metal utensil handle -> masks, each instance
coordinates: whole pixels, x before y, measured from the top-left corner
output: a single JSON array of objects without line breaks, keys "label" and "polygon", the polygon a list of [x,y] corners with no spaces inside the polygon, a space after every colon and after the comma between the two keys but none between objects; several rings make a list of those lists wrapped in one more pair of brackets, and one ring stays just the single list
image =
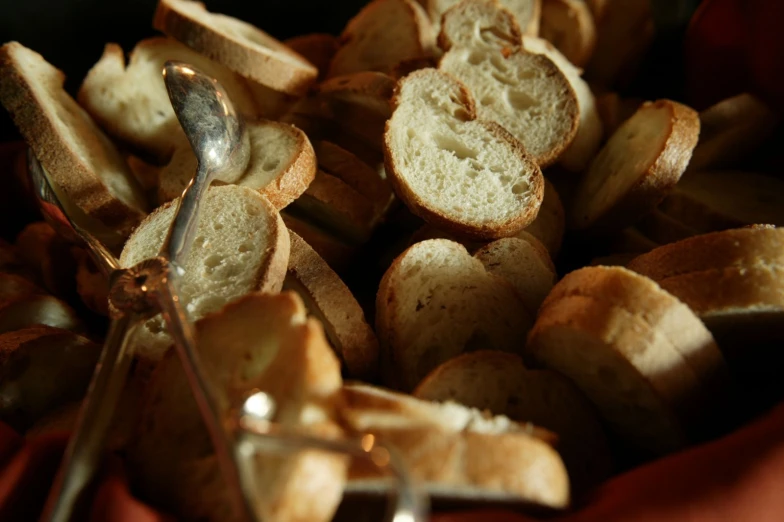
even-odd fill
[{"label": "metal utensil handle", "polygon": [[240,475],[240,467],[235,459],[234,443],[220,419],[218,403],[211,384],[207,378],[199,354],[195,348],[196,344],[195,330],[177,296],[175,282],[176,275],[170,270],[168,276],[156,290],[162,314],[172,338],[191,390],[209,434],[223,475],[239,509],[244,518],[249,521],[258,522],[256,514],[249,501],[252,492],[246,491],[245,484]]},{"label": "metal utensil handle", "polygon": [[43,522],[68,522],[73,520],[74,511],[86,487],[95,477],[118,401],[126,381],[133,357],[129,348],[129,341],[132,335],[125,335],[138,324],[138,318],[130,313],[111,321],[105,344],[77,418],[76,425],[65,452],[63,460],[50,491],[40,519]]},{"label": "metal utensil handle", "polygon": [[178,201],[178,207],[175,211],[175,219],[170,227],[161,250],[160,255],[170,260],[179,272],[187,256],[194,239],[199,220],[201,200],[207,187],[203,187],[204,182],[209,185],[212,180],[206,172],[201,171],[207,168],[200,164],[196,174],[191,180]]}]

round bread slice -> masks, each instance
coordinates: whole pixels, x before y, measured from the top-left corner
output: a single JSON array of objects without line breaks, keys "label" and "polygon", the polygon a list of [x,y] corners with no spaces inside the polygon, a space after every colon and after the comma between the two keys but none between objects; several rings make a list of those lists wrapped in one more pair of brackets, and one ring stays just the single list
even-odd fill
[{"label": "round bread slice", "polygon": [[378,370],[379,348],[378,341],[373,331],[366,321],[364,313],[349,289],[340,278],[318,254],[301,238],[290,231],[291,249],[287,274],[282,288],[296,292],[303,301],[310,314],[321,321],[330,344],[345,366],[347,374],[353,378],[372,380],[376,375]]},{"label": "round bread slice", "polygon": [[593,53],[596,43],[597,33],[595,23],[589,7],[584,0],[542,0],[542,16],[540,26],[540,36],[550,42],[563,53],[566,58],[577,67],[583,67],[587,65]]},{"label": "round bread slice", "polygon": [[542,200],[544,187],[541,171],[519,142],[498,124],[476,119],[474,101],[466,87],[447,73],[423,68],[400,81],[393,102],[395,109],[385,132],[385,167],[396,193],[412,212],[439,227],[471,239],[492,239],[513,235],[535,220]]},{"label": "round bread slice", "polygon": [[[246,294],[257,290],[275,292],[281,289],[289,256],[289,240],[288,231],[275,208],[259,193],[246,187],[225,185],[210,187],[201,204],[199,221],[193,246],[184,263],[184,274],[178,281],[179,295],[193,321],[197,320]],[[135,230],[122,251],[120,262],[123,267],[130,267],[158,255],[174,217],[179,201],[175,200],[158,208]],[[146,321],[136,331],[137,354],[146,360],[159,361],[171,342],[162,317],[158,315]]]},{"label": "round bread slice", "polygon": [[[274,399],[275,412],[272,420],[285,430],[296,430],[323,437],[341,437],[341,430],[332,420],[341,385],[340,366],[317,321],[307,318],[304,305],[293,292],[274,295],[257,293],[243,297],[195,324],[203,363],[210,371],[222,415],[231,415],[233,410],[241,405],[249,393],[260,390]],[[156,369],[146,389],[137,434],[128,451],[130,468],[146,498],[188,520],[241,521],[241,517],[232,511],[231,501],[181,364],[173,350],[169,352]],[[250,457],[257,495],[254,499],[258,517],[263,520],[301,520],[329,522],[339,504],[348,462],[340,455],[313,450],[272,453],[261,448]]]},{"label": "round bread slice", "polygon": [[101,351],[101,346],[68,330],[44,326],[34,326],[0,334],[0,420],[19,430],[25,430],[44,415],[72,401],[80,400],[86,392]]},{"label": "round bread slice", "polygon": [[697,113],[690,108],[668,99],[644,103],[634,115],[619,127],[592,162],[575,195],[572,226],[577,229],[591,228],[597,231],[617,230],[631,224],[655,208],[676,184],[685,170],[698,139],[700,126]]},{"label": "round bread slice", "polygon": [[318,69],[319,75],[319,79],[323,79],[326,75],[329,69],[330,64],[339,47],[339,41],[334,35],[326,33],[309,33],[284,40],[283,43],[295,52],[306,59]]},{"label": "round bread slice", "polygon": [[0,306],[5,303],[24,297],[38,295],[46,295],[45,291],[27,278],[12,273],[0,272]]},{"label": "round bread slice", "polygon": [[521,358],[514,354],[491,351],[479,351],[458,356],[442,364],[427,376],[416,388],[414,395],[418,398],[430,401],[454,401],[472,408],[489,411],[496,415],[504,415],[517,422],[530,422],[554,432],[558,438],[556,446],[569,472],[571,492],[575,496],[597,485],[610,476],[613,460],[609,445],[594,407],[570,381],[559,374],[548,370],[530,370],[525,367]]},{"label": "round bread slice", "polygon": [[478,259],[471,257],[463,246],[452,241],[435,239],[421,242],[409,248],[394,261],[382,279],[376,299],[376,329],[384,356],[389,360],[385,369],[392,374],[385,376],[402,389],[411,391],[424,376],[441,363],[460,353],[477,349],[496,349],[509,352],[520,352],[533,317],[509,282],[489,272]]},{"label": "round bread slice", "polygon": [[530,235],[524,239],[517,237],[500,239],[486,245],[477,251],[473,256],[481,261],[487,271],[505,279],[513,286],[524,303],[531,317],[535,317],[540,306],[557,281],[557,273],[547,250],[537,239]]},{"label": "round bread slice", "polygon": [[159,0],[153,21],[153,27],[243,76],[273,89],[295,95],[303,95],[318,76],[318,71],[314,65],[279,41],[252,25],[232,17],[207,11],[203,3],[189,0]]},{"label": "round bread slice", "polygon": [[14,41],[0,47],[0,101],[8,111],[21,134],[49,175],[50,179],[72,204],[107,227],[127,236],[146,214],[148,206],[142,191],[120,153],[89,116],[63,88],[64,74],[46,61],[41,55]]},{"label": "round bread slice", "polygon": [[[492,41],[497,38],[504,40],[503,34],[511,34],[505,30],[498,34],[492,35],[493,31],[487,28],[494,27],[494,23],[486,24],[491,18],[487,15],[494,9],[487,0],[424,0],[431,20],[436,28],[440,26],[439,45],[443,50],[448,50],[451,46],[449,34],[459,33],[468,34],[457,29],[456,19],[444,19],[445,13],[451,10],[458,10],[471,15],[459,18],[463,21],[474,19],[482,24],[474,27],[481,30],[475,32],[479,40]],[[513,25],[508,23],[504,29],[514,27],[514,32],[517,36],[515,45],[519,46],[519,37],[522,33],[537,37],[540,27],[542,0],[502,0],[498,3],[502,8],[509,11],[513,15],[508,20],[514,20]]]},{"label": "round bread slice", "polygon": [[328,76],[331,77],[363,71],[376,71],[388,73],[400,62],[429,56],[434,45],[435,35],[424,9],[414,0],[374,0],[362,8],[358,14],[347,23],[340,37],[340,46],[332,61]]},{"label": "round bread slice", "polygon": [[4,303],[0,307],[0,334],[38,325],[44,325],[80,333],[84,332],[84,324],[73,309],[66,303],[50,295],[38,294],[24,296]]},{"label": "round bread slice", "polygon": [[441,24],[438,40],[439,47],[444,51],[448,51],[454,47],[467,48],[485,48],[494,49],[509,54],[520,50],[522,34],[518,20],[505,3],[500,3],[494,0],[467,0],[463,1],[447,0],[430,0],[428,6],[432,16],[437,17],[434,23]]},{"label": "round bread slice", "polygon": [[[280,209],[284,208],[304,193],[316,175],[316,158],[312,145],[304,132],[291,125],[265,120],[258,120],[247,124],[246,128],[250,139],[251,153],[249,162],[245,171],[235,184],[256,190],[266,197],[275,208]],[[175,151],[169,164],[159,172],[158,199],[161,204],[181,196],[185,188],[191,181],[197,171],[197,161],[189,142],[184,141]]]},{"label": "round bread slice", "polygon": [[665,454],[679,449],[687,445],[689,424],[700,411],[707,398],[700,393],[701,385],[692,369],[659,329],[651,328],[642,317],[628,312],[622,308],[585,296],[571,296],[546,300],[528,339],[526,354],[539,365],[558,372],[570,379],[593,403],[608,425],[627,443],[654,454]]}]

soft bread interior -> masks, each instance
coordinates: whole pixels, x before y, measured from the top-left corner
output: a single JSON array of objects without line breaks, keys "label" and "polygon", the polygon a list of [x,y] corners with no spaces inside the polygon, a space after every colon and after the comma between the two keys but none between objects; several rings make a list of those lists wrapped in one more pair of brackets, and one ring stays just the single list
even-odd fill
[{"label": "soft bread interior", "polygon": [[510,2],[504,2],[503,6],[493,0],[485,0],[460,2],[453,0],[430,0],[429,4],[430,14],[436,24],[442,24],[438,38],[438,44],[445,52],[453,47],[470,48],[486,48],[509,52],[519,50],[521,43],[521,30],[518,22],[523,23],[521,19],[515,18],[515,14],[504,8]]},{"label": "soft bread interior", "polygon": [[[491,40],[495,37],[502,41],[509,41],[501,34],[511,34],[506,31],[500,34],[496,31],[497,23],[487,15],[492,11],[481,4],[488,4],[492,2],[463,2],[460,7],[455,7],[461,4],[460,0],[426,0],[429,15],[435,27],[441,26],[442,33],[468,35],[472,33],[480,39]],[[535,34],[538,30],[541,5],[541,0],[500,0],[500,5],[511,12],[515,20],[515,34],[520,35],[520,27],[527,33]],[[459,9],[466,13],[470,16],[443,20],[444,15],[451,9]],[[469,32],[464,30],[472,18],[477,22]]]}]

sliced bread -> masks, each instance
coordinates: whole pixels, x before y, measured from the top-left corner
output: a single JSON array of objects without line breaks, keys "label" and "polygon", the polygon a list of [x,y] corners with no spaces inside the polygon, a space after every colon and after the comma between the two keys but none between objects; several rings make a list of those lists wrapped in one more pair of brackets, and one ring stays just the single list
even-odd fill
[{"label": "sliced bread", "polygon": [[[522,29],[522,33],[532,36],[537,36],[540,29],[540,21],[542,5],[542,0],[499,0],[499,5],[511,12],[517,22],[517,26]],[[469,10],[476,9],[470,5],[475,2],[469,0],[426,0],[427,11],[436,29],[443,29],[442,20],[445,13],[457,5],[462,4],[461,9]],[[485,29],[484,35],[479,38],[492,38],[490,29]],[[481,11],[474,11],[481,16]]]},{"label": "sliced bread", "polygon": [[454,356],[464,352],[479,349],[497,349],[503,351],[520,353],[533,317],[510,283],[488,271],[478,259],[471,257],[463,246],[452,241],[436,239],[417,243],[396,258],[382,279],[376,299],[376,329],[382,351],[385,377],[389,384],[410,391],[435,367]]},{"label": "sliced bread", "polygon": [[548,370],[531,370],[525,367],[521,358],[514,354],[491,351],[479,351],[458,356],[442,364],[427,376],[417,387],[414,394],[417,398],[438,402],[453,401],[469,407],[489,411],[496,415],[504,415],[517,422],[529,422],[552,431],[558,438],[556,446],[568,470],[573,497],[585,492],[610,476],[613,460],[608,442],[594,407],[570,381],[559,374]]},{"label": "sliced bread", "polygon": [[19,430],[24,430],[44,415],[71,401],[80,400],[86,392],[102,348],[86,338],[64,329],[44,326],[31,326],[0,334],[0,395],[4,398],[0,405],[0,420]]},{"label": "sliced bread", "polygon": [[[220,411],[225,415],[241,405],[249,393],[257,390],[272,396],[276,409],[272,420],[282,427],[327,437],[340,436],[340,430],[332,420],[341,382],[339,362],[330,348],[318,322],[307,318],[305,307],[295,294],[287,292],[276,295],[255,293],[242,298],[196,324],[200,356],[215,384]],[[146,390],[136,436],[129,449],[129,464],[138,486],[150,500],[188,520],[201,520],[213,522],[243,520],[232,508],[231,499],[182,367],[172,350],[155,370]],[[255,506],[259,519],[292,522],[305,520],[328,522],[340,501],[347,464],[342,456],[314,450],[294,451],[288,454],[271,453],[260,448],[251,458],[256,489]],[[313,491],[312,495],[302,495],[302,491]]]},{"label": "sliced bread", "polygon": [[189,0],[159,0],[153,21],[153,27],[243,76],[275,90],[297,95],[304,94],[317,77],[318,71],[314,65],[282,43],[249,23],[232,17],[207,11],[203,3]]},{"label": "sliced bread", "polygon": [[140,41],[134,48],[126,65],[123,49],[118,44],[107,44],[100,59],[88,72],[79,90],[78,101],[106,132],[130,147],[135,154],[153,163],[166,164],[184,134],[174,112],[166,90],[162,74],[164,63],[168,60],[181,61],[190,64],[219,82],[224,87],[237,111],[244,116],[255,117],[258,111],[254,98],[245,81],[233,72],[182,44],[169,38],[157,37]]},{"label": "sliced bread", "polygon": [[535,220],[543,196],[544,186],[541,170],[519,142],[498,124],[477,119],[474,101],[466,87],[446,72],[423,68],[400,81],[393,102],[395,109],[385,134],[385,159],[386,171],[396,193],[413,213],[442,228],[475,239],[490,239],[512,235]]},{"label": "sliced bread", "polygon": [[597,93],[596,100],[597,111],[602,122],[605,137],[609,137],[628,119],[637,111],[644,101],[638,98],[622,97],[616,92],[604,92],[602,93]]},{"label": "sliced bread", "polygon": [[334,35],[326,33],[310,33],[286,39],[282,42],[291,49],[306,59],[318,69],[319,79],[323,79],[327,75],[331,61],[339,47],[339,41]]},{"label": "sliced bread", "polygon": [[429,56],[434,46],[435,34],[425,11],[415,0],[374,0],[362,8],[360,12],[347,23],[340,37],[340,47],[333,58],[330,68],[329,77],[364,71],[376,71],[388,73],[400,62]]},{"label": "sliced bread", "polygon": [[698,140],[700,125],[697,113],[689,107],[669,100],[659,100],[646,103],[616,131],[592,162],[575,195],[572,226],[577,229],[592,229],[603,232],[620,229],[633,224],[638,219],[655,208],[677,183],[687,166]]},{"label": "sliced bread", "polygon": [[52,183],[78,208],[107,227],[125,236],[139,223],[146,213],[148,205],[140,188],[123,158],[113,143],[107,138],[90,117],[63,88],[64,74],[45,60],[41,55],[14,41],[0,47],[0,101],[10,114],[19,131],[49,175]]},{"label": "sliced bread", "polygon": [[350,290],[322,258],[302,239],[302,238],[290,231],[291,251],[286,278],[282,289],[296,292],[303,301],[310,314],[318,319],[323,325],[327,338],[346,369],[346,374],[351,377],[371,381],[376,375],[378,370],[379,346],[375,334],[367,322],[363,311]]},{"label": "sliced bread", "polygon": [[[201,205],[199,221],[193,246],[183,265],[185,272],[178,284],[180,297],[193,321],[220,309],[227,303],[256,290],[275,292],[281,289],[289,256],[289,233],[275,208],[259,193],[248,188],[234,185],[210,186]],[[158,208],[135,230],[122,251],[120,262],[123,267],[131,267],[147,259],[157,256],[172,222],[179,201],[175,200]],[[171,342],[162,317],[158,315],[146,321],[136,331],[137,354],[144,359],[155,362],[161,359]]]},{"label": "sliced bread", "polygon": [[573,64],[578,67],[585,67],[592,56],[596,43],[597,33],[594,19],[589,7],[584,0],[543,0],[542,15],[540,27],[540,37],[549,41]]},{"label": "sliced bread", "polygon": [[521,47],[522,32],[515,14],[501,3],[495,0],[464,0],[456,2],[451,1],[439,2],[445,5],[450,4],[439,16],[443,21],[438,36],[438,45],[442,51],[447,52],[454,47],[476,49],[493,49],[508,54],[519,51]]},{"label": "sliced bread", "polygon": [[[235,184],[256,190],[266,197],[275,208],[280,209],[287,206],[305,192],[315,176],[316,170],[316,157],[309,139],[301,130],[291,125],[265,120],[258,120],[246,124],[251,147],[250,160],[245,171]],[[181,196],[185,188],[190,182],[197,170],[197,161],[190,144],[186,141],[178,147],[167,166],[160,170],[158,189],[158,198],[160,205]]]}]

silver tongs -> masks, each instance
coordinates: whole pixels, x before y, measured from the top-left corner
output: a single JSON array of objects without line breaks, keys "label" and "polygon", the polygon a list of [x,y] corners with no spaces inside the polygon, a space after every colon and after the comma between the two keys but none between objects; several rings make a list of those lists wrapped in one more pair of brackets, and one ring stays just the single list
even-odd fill
[{"label": "silver tongs", "polygon": [[[371,436],[356,440],[326,440],[281,430],[272,420],[275,409],[274,398],[260,392],[251,395],[238,410],[239,414],[233,423],[224,421],[213,385],[204,370],[196,345],[195,332],[176,288],[197,227],[200,204],[210,183],[217,178],[229,183],[237,180],[247,167],[250,154],[249,140],[242,119],[236,112],[223,87],[215,80],[184,63],[167,62],[162,73],[173,108],[198,159],[198,171],[179,200],[174,219],[159,255],[125,269],[105,246],[73,219],[66,199],[60,196],[35,156],[28,151],[29,175],[44,217],[65,238],[84,246],[110,283],[109,298],[111,320],[104,347],[40,519],[44,522],[71,522],[77,505],[96,474],[116,406],[127,379],[133,356],[132,341],[135,328],[145,319],[162,314],[213,445],[220,468],[240,514],[249,522],[259,522],[254,502],[252,453],[257,450],[291,451],[305,449],[320,449],[364,458],[392,473],[398,481],[397,502],[391,514],[393,520],[412,522],[424,521],[427,509],[425,499],[414,488],[394,449],[381,447]],[[266,404],[263,412],[251,405]]]}]

